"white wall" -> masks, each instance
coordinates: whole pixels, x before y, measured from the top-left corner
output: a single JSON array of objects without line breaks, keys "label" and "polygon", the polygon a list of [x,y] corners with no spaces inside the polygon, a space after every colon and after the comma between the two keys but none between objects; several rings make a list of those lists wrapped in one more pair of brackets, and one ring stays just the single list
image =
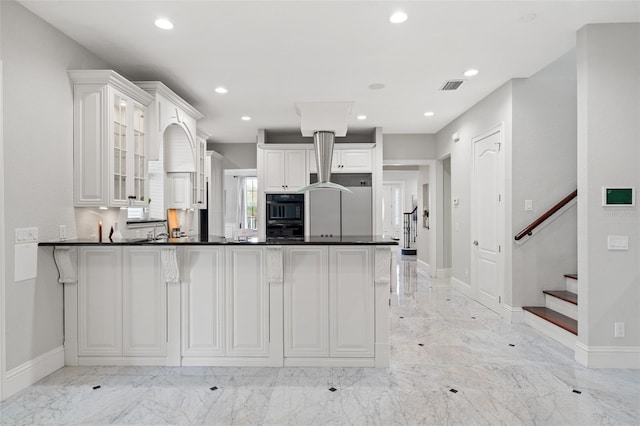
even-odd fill
[{"label": "white wall", "polygon": [[[76,235],[73,202],[73,113],[72,87],[67,74],[67,69],[108,68],[108,65],[14,1],[2,1],[1,41],[4,64],[4,169],[7,179],[4,191],[4,217],[7,234],[12,235],[16,227],[38,226],[40,240],[53,240],[58,238],[58,225],[65,224],[70,235]],[[58,273],[54,265],[51,248],[39,248],[38,253],[38,278],[14,283],[14,247],[12,238],[5,241],[5,265],[10,266],[3,270],[6,286],[5,316],[6,326],[6,369],[10,370],[62,345],[62,286],[57,283]]]},{"label": "white wall", "polygon": [[[512,225],[507,232],[508,243],[512,248],[512,271],[507,277],[505,285],[512,288],[513,294],[510,304],[515,307],[544,305],[543,290],[565,288],[564,274],[577,272],[577,222],[575,205],[561,214],[557,214],[531,237],[525,237],[520,244],[515,242],[514,236],[562,199],[577,188],[576,134],[577,130],[576,115],[576,57],[573,49],[529,78],[513,80],[512,170],[511,175],[512,189],[510,207],[512,211]],[[533,211],[524,211],[524,200],[533,200]]]},{"label": "white wall", "polygon": [[[578,342],[575,359],[591,367],[640,367],[640,207],[628,208],[603,208],[601,204],[601,187],[634,185],[637,191],[640,186],[640,24],[602,24],[586,26],[579,31],[577,43],[578,85],[578,242],[579,251],[578,266],[580,293]],[[607,235],[625,235],[629,237],[629,251],[608,251],[607,246]],[[614,322],[624,322],[626,326],[626,337],[614,338]]]},{"label": "white wall", "polygon": [[[500,123],[504,123],[504,138],[508,171],[510,166],[509,160],[511,145],[512,82],[508,82],[486,97],[436,134],[437,146],[436,158],[443,159],[450,155],[451,159],[451,197],[460,199],[458,206],[452,208],[451,219],[451,225],[453,229],[451,243],[452,259],[451,263],[453,279],[464,284],[469,284],[471,273],[471,249],[470,202],[471,198],[470,189],[471,182],[472,138],[494,127]],[[454,133],[459,133],[460,141],[454,143],[451,138]],[[507,197],[510,190],[509,179],[507,179]],[[436,189],[442,194],[440,185],[436,185]]]},{"label": "white wall", "polygon": [[[422,227],[422,213],[426,205],[429,205],[430,211],[430,215],[433,215],[435,201],[432,200],[426,203],[423,197],[423,193],[422,189],[424,184],[428,184],[431,186],[430,178],[431,180],[430,166],[419,166],[417,180],[417,184],[419,188],[418,195],[418,207],[419,217],[417,241],[416,240],[417,258],[419,263],[429,266],[429,273],[433,274],[435,266],[431,264],[431,240],[434,233],[433,228],[428,229]],[[433,194],[433,189],[431,188],[430,193]]]},{"label": "white wall", "polygon": [[392,160],[421,159],[432,159],[436,158],[436,144],[435,135],[429,134],[384,134],[383,161]]},{"label": "white wall", "polygon": [[403,201],[402,212],[409,212],[412,208],[411,202],[412,196],[417,198],[418,194],[418,171],[383,170],[383,183],[392,181],[395,182],[404,182],[404,197]]},{"label": "white wall", "polygon": [[257,143],[208,143],[207,149],[215,151],[224,156],[223,163],[223,169],[257,169]]},{"label": "white wall", "polygon": [[[4,253],[5,241],[4,213],[5,209],[4,204],[5,185],[4,178],[4,155],[3,122],[3,58],[1,37],[2,33],[2,2],[0,2],[0,271],[5,271],[5,257]],[[5,361],[5,323],[4,319],[5,303],[5,274],[0,272],[0,399],[2,399],[3,391],[4,374],[6,370]]]}]

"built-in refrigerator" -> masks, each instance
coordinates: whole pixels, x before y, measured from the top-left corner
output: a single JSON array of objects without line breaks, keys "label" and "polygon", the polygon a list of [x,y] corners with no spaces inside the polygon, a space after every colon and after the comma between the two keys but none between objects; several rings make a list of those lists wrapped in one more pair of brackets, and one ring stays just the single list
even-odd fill
[{"label": "built-in refrigerator", "polygon": [[[351,193],[330,189],[313,190],[308,193],[309,203],[309,225],[310,235],[315,236],[372,235],[372,199],[371,174],[333,174],[330,181],[346,187],[352,191]],[[317,177],[314,173],[310,175],[310,183],[317,183]]]}]

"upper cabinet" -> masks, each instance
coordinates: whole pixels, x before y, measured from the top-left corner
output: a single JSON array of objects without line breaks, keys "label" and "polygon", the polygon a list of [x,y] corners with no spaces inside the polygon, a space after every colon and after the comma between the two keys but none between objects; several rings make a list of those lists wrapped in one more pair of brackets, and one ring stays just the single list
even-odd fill
[{"label": "upper cabinet", "polygon": [[74,205],[80,207],[146,205],[147,197],[147,182],[148,140],[147,111],[152,99],[150,95],[112,70],[76,70],[68,72],[74,85]]},{"label": "upper cabinet", "polygon": [[306,164],[306,150],[302,149],[264,149],[262,170],[264,174],[264,192],[294,192],[308,184],[308,174]]},{"label": "upper cabinet", "polygon": [[[365,149],[344,149],[340,148],[335,144],[332,159],[332,164],[331,173],[368,173],[372,172],[372,149],[369,148]],[[317,168],[315,150],[309,150],[309,173],[317,173]]]},{"label": "upper cabinet", "polygon": [[[184,137],[191,147],[191,169],[165,170],[169,172],[194,172],[196,162],[196,147],[197,121],[204,117],[201,113],[161,82],[157,81],[136,81],[135,84],[153,97],[153,101],[149,109],[149,139],[150,143],[149,156],[151,160],[160,160],[161,154],[168,155],[171,148],[166,146],[167,142],[166,131],[171,126],[179,126],[184,133]],[[165,152],[160,148],[164,146]]]}]

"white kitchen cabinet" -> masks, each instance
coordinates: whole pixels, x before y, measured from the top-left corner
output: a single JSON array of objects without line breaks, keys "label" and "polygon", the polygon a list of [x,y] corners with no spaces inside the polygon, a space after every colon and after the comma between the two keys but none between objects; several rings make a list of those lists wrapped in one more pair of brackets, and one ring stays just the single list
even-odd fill
[{"label": "white kitchen cabinet", "polygon": [[266,277],[266,247],[226,247],[226,344],[226,356],[255,357],[269,357],[269,287]]},{"label": "white kitchen cabinet", "polygon": [[[341,149],[334,146],[331,173],[372,173],[372,149]],[[317,173],[317,168],[315,150],[309,150],[309,173]]]},{"label": "white kitchen cabinet", "polygon": [[[180,127],[184,132],[190,143],[192,145],[188,153],[195,161],[195,143],[197,132],[197,121],[204,117],[201,113],[161,82],[157,81],[134,81],[136,85],[152,96],[153,101],[149,108],[149,143],[150,141],[149,158],[152,160],[160,160],[160,148],[164,142],[165,132],[169,126],[176,125]],[[175,171],[188,171],[186,170],[172,170]]]},{"label": "white kitchen cabinet", "polygon": [[373,247],[361,246],[330,246],[329,251],[329,283],[330,357],[374,357],[374,302]]},{"label": "white kitchen cabinet", "polygon": [[79,251],[78,304],[78,357],[128,357],[132,356],[161,357],[166,356],[167,328],[167,313],[166,286],[162,271],[160,248],[154,247],[80,247]]},{"label": "white kitchen cabinet", "polygon": [[167,208],[178,209],[187,209],[192,208],[192,173],[186,172],[179,173],[167,173],[166,179],[165,202]]},{"label": "white kitchen cabinet", "polygon": [[83,247],[78,250],[78,341],[78,356],[122,356],[122,282],[121,278],[122,266],[121,249],[117,247]]},{"label": "white kitchen cabinet", "polygon": [[112,70],[80,70],[68,72],[74,85],[74,205],[80,207],[145,205],[148,198],[147,189],[147,163],[148,159],[147,124],[146,117],[148,106],[152,100],[151,96]]},{"label": "white kitchen cabinet", "polygon": [[264,187],[264,192],[294,192],[308,184],[308,176],[306,164],[306,151],[301,149],[265,149],[263,157]]},{"label": "white kitchen cabinet", "polygon": [[165,193],[166,207],[176,209],[201,209],[206,208],[206,157],[206,142],[198,141],[198,158],[196,172],[168,172],[166,178],[166,188]]},{"label": "white kitchen cabinet", "polygon": [[187,247],[184,252],[184,274],[181,281],[182,291],[182,356],[188,357],[219,356],[225,356],[225,300],[224,247],[205,246],[207,247]]},{"label": "white kitchen cabinet", "polygon": [[167,356],[167,290],[162,268],[161,253],[157,247],[123,247],[122,291],[123,310],[123,356],[137,356],[160,357]]},{"label": "white kitchen cabinet", "polygon": [[292,246],[283,248],[284,266],[284,357],[329,357],[329,311],[328,250],[326,246]]}]

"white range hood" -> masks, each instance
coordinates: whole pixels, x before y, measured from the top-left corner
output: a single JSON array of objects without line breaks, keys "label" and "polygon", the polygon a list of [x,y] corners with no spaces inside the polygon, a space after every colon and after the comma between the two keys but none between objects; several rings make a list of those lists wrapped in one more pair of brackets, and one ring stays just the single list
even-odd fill
[{"label": "white range hood", "polygon": [[305,102],[307,103],[296,103],[296,110],[301,119],[301,131],[303,136],[313,136],[317,167],[318,182],[302,188],[296,192],[306,192],[318,189],[334,189],[347,192],[352,192],[347,188],[338,184],[330,182],[333,153],[335,137],[346,137],[348,118],[351,112],[352,102]]}]

